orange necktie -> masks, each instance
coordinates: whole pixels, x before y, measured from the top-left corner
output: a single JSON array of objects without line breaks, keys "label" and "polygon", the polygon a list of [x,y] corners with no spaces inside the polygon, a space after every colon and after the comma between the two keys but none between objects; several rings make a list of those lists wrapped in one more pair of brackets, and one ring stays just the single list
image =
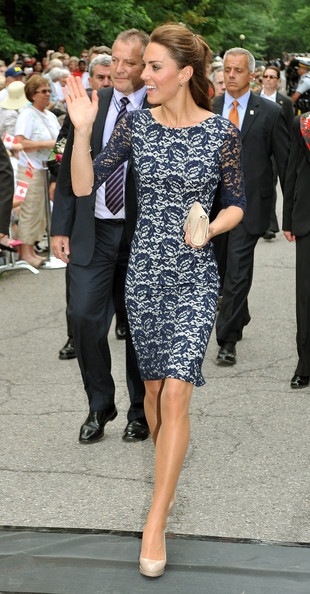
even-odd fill
[{"label": "orange necktie", "polygon": [[239,104],[237,100],[233,101],[233,106],[230,111],[228,117],[229,120],[238,128],[239,128],[239,116],[237,107]]}]

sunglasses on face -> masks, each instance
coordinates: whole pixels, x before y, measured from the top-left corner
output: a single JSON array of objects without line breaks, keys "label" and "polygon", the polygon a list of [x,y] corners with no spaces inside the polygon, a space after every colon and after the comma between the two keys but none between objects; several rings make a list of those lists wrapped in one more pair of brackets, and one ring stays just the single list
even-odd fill
[{"label": "sunglasses on face", "polygon": [[39,93],[43,94],[47,94],[52,92],[51,91],[50,89],[42,89],[44,90],[36,91],[35,94],[39,94]]}]

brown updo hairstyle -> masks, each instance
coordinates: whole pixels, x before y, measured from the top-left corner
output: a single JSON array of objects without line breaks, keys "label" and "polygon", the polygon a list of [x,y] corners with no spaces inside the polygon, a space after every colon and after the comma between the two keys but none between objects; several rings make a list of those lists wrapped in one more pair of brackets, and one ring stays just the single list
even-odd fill
[{"label": "brown updo hairstyle", "polygon": [[210,100],[210,82],[206,74],[208,64],[211,60],[211,52],[209,47],[202,36],[195,34],[184,25],[176,23],[167,23],[156,28],[150,35],[150,41],[164,46],[169,52],[171,57],[177,64],[180,70],[189,65],[193,67],[193,74],[189,81],[189,87],[193,98],[197,105],[211,111]]},{"label": "brown updo hairstyle", "polygon": [[25,84],[25,94],[27,98],[31,103],[33,100],[34,95],[38,89],[42,86],[50,88],[49,80],[45,77],[39,74],[33,74],[27,81]]}]

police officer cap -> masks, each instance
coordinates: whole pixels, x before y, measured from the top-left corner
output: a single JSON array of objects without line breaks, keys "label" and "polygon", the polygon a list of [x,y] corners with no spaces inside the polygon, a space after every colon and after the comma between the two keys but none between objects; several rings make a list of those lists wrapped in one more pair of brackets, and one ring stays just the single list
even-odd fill
[{"label": "police officer cap", "polygon": [[304,58],[298,58],[298,67],[305,68],[309,69],[310,71],[310,59]]}]

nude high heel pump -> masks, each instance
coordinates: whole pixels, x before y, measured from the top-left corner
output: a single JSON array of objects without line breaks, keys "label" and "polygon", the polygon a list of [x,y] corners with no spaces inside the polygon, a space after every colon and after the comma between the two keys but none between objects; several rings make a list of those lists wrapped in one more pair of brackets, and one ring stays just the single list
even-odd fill
[{"label": "nude high heel pump", "polygon": [[[165,558],[162,560],[154,560],[145,558],[140,555],[139,564],[139,570],[142,575],[153,578],[162,576],[164,572],[166,564],[166,544],[165,546]],[[164,545],[165,543],[165,534],[164,536]]]}]

